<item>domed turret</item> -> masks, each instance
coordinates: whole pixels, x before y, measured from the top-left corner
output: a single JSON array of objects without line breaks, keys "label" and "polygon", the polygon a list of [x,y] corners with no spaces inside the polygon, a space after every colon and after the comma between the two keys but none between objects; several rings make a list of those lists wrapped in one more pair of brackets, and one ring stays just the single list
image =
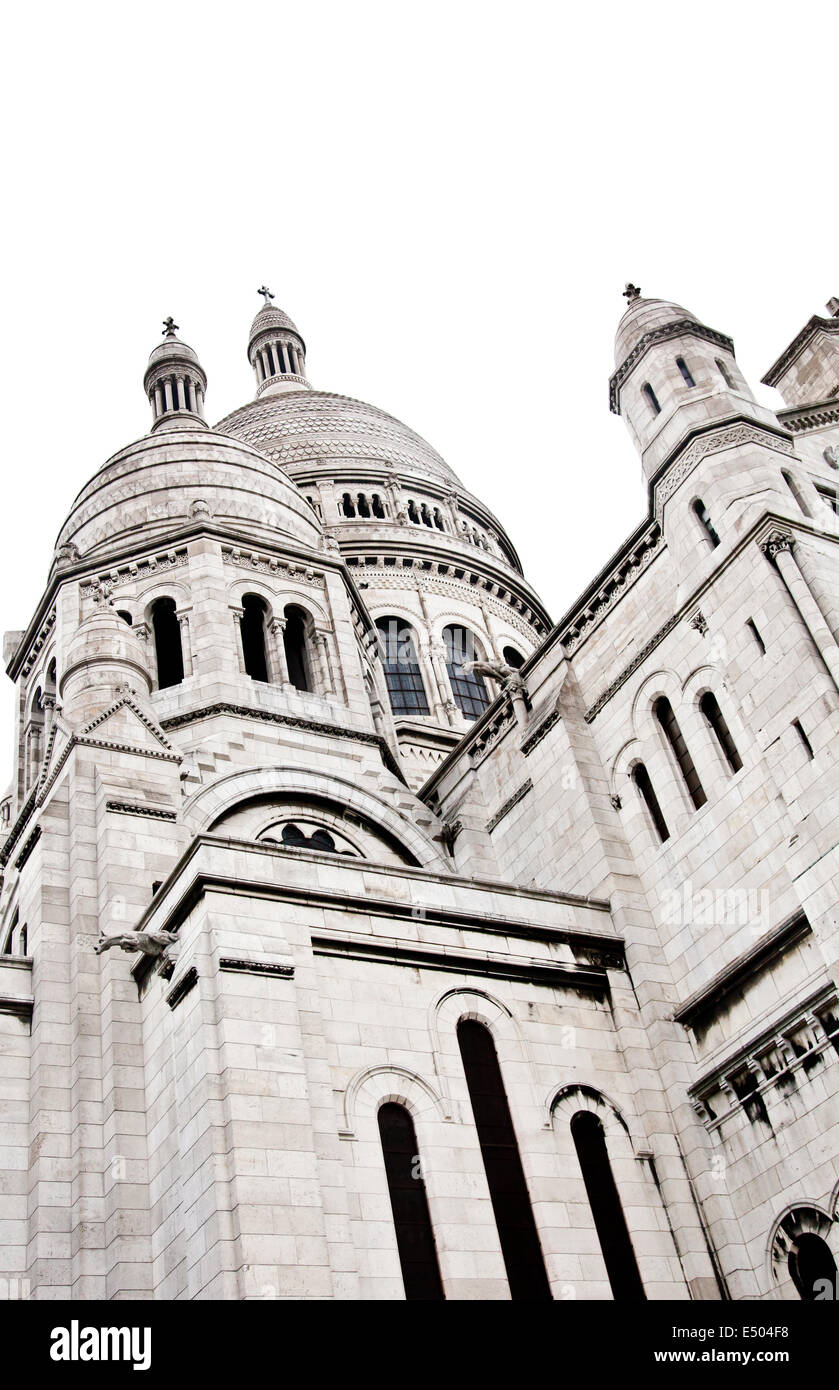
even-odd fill
[{"label": "domed turret", "polygon": [[176,335],[177,326],[171,316],[164,321],[164,341],[152,351],[144,377],[144,387],[152,407],[154,420],[151,430],[206,427],[204,416],[204,400],[207,382],[205,374],[193,349],[179,340]]},{"label": "domed turret", "polygon": [[305,373],[305,344],[297,328],[288,315],[271,303],[274,295],[264,286],[258,291],[266,301],[251,325],[248,344],[248,358],[256,374],[258,396],[279,394],[284,391],[306,389],[309,385]]},{"label": "domed turret", "polygon": [[758,404],[738,367],[731,338],[706,325],[682,305],[669,301],[642,297],[639,289],[630,283],[623,292],[629,302],[618,326],[615,342],[615,371],[610,381],[610,408],[623,416],[641,457],[646,477],[651,479],[689,435],[723,420],[745,417],[778,428],[773,414]]},{"label": "domed turret", "polygon": [[142,698],[147,698],[152,687],[143,648],[132,628],[109,604],[103,602],[79,626],[68,645],[62,669],[59,691],[63,712],[72,723],[90,719],[114,702],[118,686],[127,686]]}]

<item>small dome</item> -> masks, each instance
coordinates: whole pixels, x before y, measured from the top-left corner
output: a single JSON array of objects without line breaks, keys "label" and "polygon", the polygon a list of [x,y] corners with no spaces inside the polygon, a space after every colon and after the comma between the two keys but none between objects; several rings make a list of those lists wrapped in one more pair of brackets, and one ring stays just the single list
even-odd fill
[{"label": "small dome", "polygon": [[152,683],[147,668],[147,655],[136,633],[108,603],[102,603],[81,623],[68,644],[61,672],[60,693],[66,709],[73,710],[81,703],[90,713],[93,705],[106,706],[117,685],[123,682],[142,695],[148,695]]},{"label": "small dome", "polygon": [[248,354],[257,338],[261,337],[264,333],[277,330],[283,330],[293,333],[303,342],[302,336],[294,323],[282,309],[271,304],[265,304],[256,315],[251,326],[248,343]]},{"label": "small dome", "polygon": [[149,369],[163,363],[176,362],[186,362],[200,369],[200,364],[197,355],[193,349],[173,336],[168,336],[151,351],[148,364]]},{"label": "small dome", "polygon": [[695,315],[673,302],[638,297],[630,302],[618,325],[615,341],[615,367],[620,367],[645,335],[658,328],[685,320],[699,322]]},{"label": "small dome", "polygon": [[320,546],[321,526],[315,514],[286,475],[252,447],[203,428],[166,429],[162,427],[115,454],[80,492],[59,535],[58,546],[74,544],[82,556],[105,552],[117,543],[134,542],[139,535],[152,546],[162,544],[171,534],[200,517],[230,522],[267,543],[281,539],[312,548]]}]

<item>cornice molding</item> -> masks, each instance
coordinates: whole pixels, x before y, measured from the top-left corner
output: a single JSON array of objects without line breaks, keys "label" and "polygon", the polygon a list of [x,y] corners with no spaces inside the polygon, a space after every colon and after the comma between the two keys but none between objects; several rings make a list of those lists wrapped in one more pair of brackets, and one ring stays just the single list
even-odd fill
[{"label": "cornice molding", "polygon": [[787,436],[744,419],[730,420],[705,428],[700,432],[694,432],[678,444],[659,469],[651,482],[652,508],[657,519],[661,519],[664,506],[681,484],[705,458],[714,453],[749,444],[755,444],[771,448],[787,456],[794,453],[794,444]]},{"label": "cornice molding", "polygon": [[637,364],[646,354],[652,346],[677,338],[687,336],[699,337],[734,354],[733,340],[728,336],[710,328],[696,320],[687,318],[672,322],[651,330],[642,337],[610,379],[609,386],[609,402],[611,413],[620,414],[620,392],[624,382]]},{"label": "cornice molding", "polygon": [[409,946],[391,945],[381,940],[365,940],[319,934],[311,936],[314,956],[341,957],[407,967],[456,973],[460,975],[475,975],[558,988],[584,989],[605,995],[609,991],[608,977],[605,969],[591,965],[540,963],[459,952],[438,951]]},{"label": "cornice molding", "polygon": [[497,810],[486,824],[486,831],[490,834],[518,803],[533,790],[532,780],[528,778]]},{"label": "cornice molding", "polygon": [[144,817],[174,822],[177,821],[177,812],[173,810],[139,803],[131,803],[114,800],[109,800],[105,802],[107,811],[119,814]]},{"label": "cornice molding", "polygon": [[736,987],[810,934],[812,930],[806,914],[799,912],[784,921],[762,937],[748,950],[725,967],[674,1011],[673,1019],[691,1029],[705,1016],[717,1010]]},{"label": "cornice molding", "polygon": [[820,332],[831,334],[839,333],[839,317],[825,319],[819,316],[813,316],[770,368],[761,380],[764,385],[775,386],[808,343]]},{"label": "cornice molding", "polygon": [[379,735],[347,727],[225,701],[219,701],[161,720],[161,727],[165,730],[179,729],[201,720],[222,714],[290,727],[328,736],[348,739],[378,748],[383,761],[388,768],[401,782],[405,783],[405,777],[386,740]]},{"label": "cornice molding", "polygon": [[793,434],[801,434],[839,423],[839,398],[801,407],[778,411],[777,415],[780,422]]}]

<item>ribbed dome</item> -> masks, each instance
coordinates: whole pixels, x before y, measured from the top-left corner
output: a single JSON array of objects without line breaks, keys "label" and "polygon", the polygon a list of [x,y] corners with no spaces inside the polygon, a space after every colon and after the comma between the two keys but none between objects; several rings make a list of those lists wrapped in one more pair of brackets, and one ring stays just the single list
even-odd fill
[{"label": "ribbed dome", "polygon": [[256,540],[272,541],[281,538],[315,549],[319,544],[321,532],[317,517],[288,478],[255,450],[211,431],[196,429],[158,430],[115,454],[80,492],[58,537],[57,546],[74,543],[83,557],[141,537],[151,545],[160,544],[167,534],[201,515],[236,524]]},{"label": "ribbed dome", "polygon": [[271,304],[267,304],[262,307],[253,320],[249,334],[248,347],[249,351],[255,339],[264,333],[273,330],[279,329],[292,332],[302,341],[302,336],[294,323],[282,309]]},{"label": "ribbed dome", "polygon": [[62,682],[66,681],[68,675],[80,664],[88,665],[102,663],[123,665],[143,674],[147,685],[145,654],[137,636],[130,625],[108,604],[101,604],[80,625],[69,642],[65,655],[62,673]]},{"label": "ribbed dome", "polygon": [[615,366],[620,367],[643,337],[652,330],[686,319],[698,323],[695,315],[676,303],[654,299],[639,298],[632,301],[618,324],[615,341]]},{"label": "ribbed dome", "polygon": [[241,408],[224,418],[215,428],[221,434],[232,436],[258,449],[276,464],[286,467],[312,460],[329,459],[351,462],[362,460],[391,463],[402,469],[431,476],[456,485],[459,481],[455,473],[425,440],[401,422],[378,408],[354,399],[318,391],[293,391],[278,396],[264,397]]}]

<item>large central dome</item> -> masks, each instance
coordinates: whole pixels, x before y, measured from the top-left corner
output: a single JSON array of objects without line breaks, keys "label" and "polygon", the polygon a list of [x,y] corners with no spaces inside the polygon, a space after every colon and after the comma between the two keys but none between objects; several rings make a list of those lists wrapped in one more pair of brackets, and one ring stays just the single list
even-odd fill
[{"label": "large central dome", "polygon": [[308,389],[259,398],[227,416],[215,427],[218,433],[230,435],[255,448],[282,468],[320,459],[355,461],[366,460],[393,465],[455,485],[460,484],[457,476],[436,451],[420,436],[400,421],[376,407],[349,397]]}]

